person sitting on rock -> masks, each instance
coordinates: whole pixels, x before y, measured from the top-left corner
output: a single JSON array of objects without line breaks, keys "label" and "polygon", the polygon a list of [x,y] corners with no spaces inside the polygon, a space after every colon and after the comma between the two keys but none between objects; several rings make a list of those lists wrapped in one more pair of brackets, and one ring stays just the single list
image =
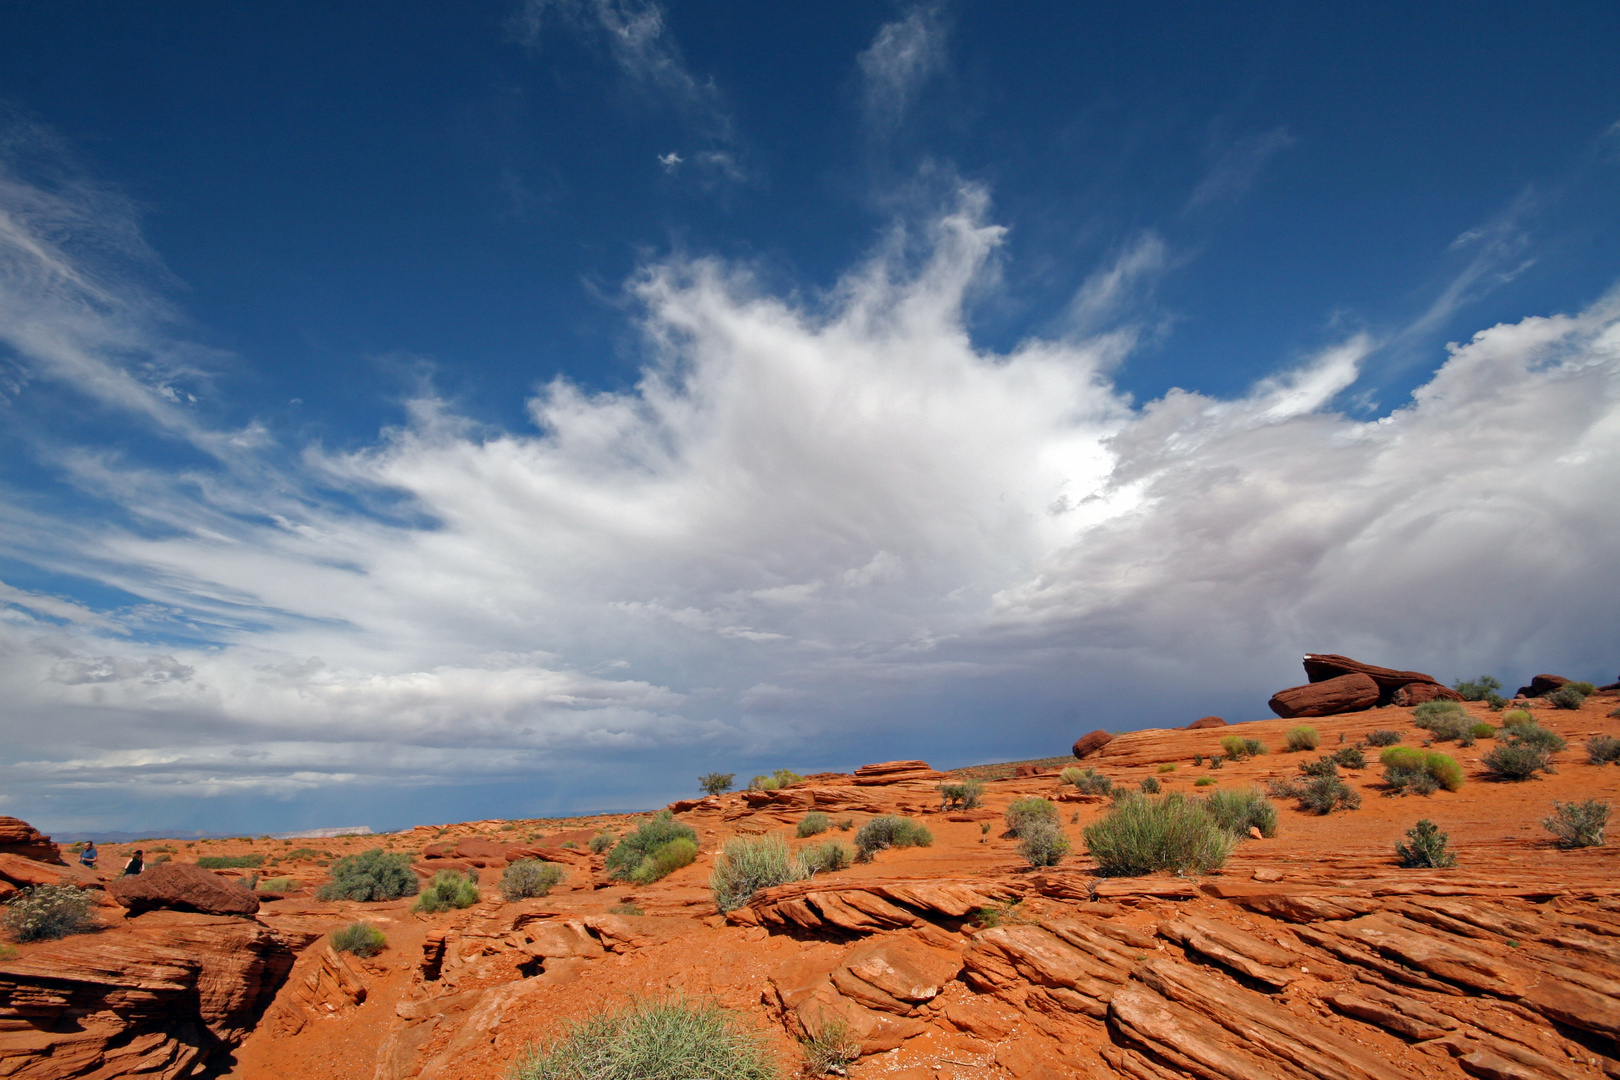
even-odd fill
[{"label": "person sitting on rock", "polygon": [[128,876],[141,874],[144,868],[143,853],[142,849],[136,849],[123,870],[123,875]]},{"label": "person sitting on rock", "polygon": [[80,853],[79,858],[81,865],[89,869],[95,869],[99,853],[93,841],[88,841]]}]

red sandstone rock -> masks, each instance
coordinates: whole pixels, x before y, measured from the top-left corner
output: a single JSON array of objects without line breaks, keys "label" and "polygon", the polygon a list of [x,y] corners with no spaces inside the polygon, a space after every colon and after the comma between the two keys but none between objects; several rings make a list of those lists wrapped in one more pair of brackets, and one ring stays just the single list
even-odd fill
[{"label": "red sandstone rock", "polygon": [[1097,730],[1083,736],[1073,744],[1072,753],[1075,758],[1082,759],[1096,752],[1113,740],[1113,735],[1107,731]]},{"label": "red sandstone rock", "polygon": [[1545,696],[1560,688],[1571,680],[1561,676],[1549,674],[1539,674],[1532,678],[1528,685],[1518,689],[1515,696],[1522,697],[1540,697]]},{"label": "red sandstone rock", "polygon": [[1440,683],[1434,677],[1421,672],[1396,670],[1363,663],[1344,656],[1333,654],[1306,654],[1303,663],[1309,682],[1319,683],[1351,674],[1364,674],[1370,676],[1378,685],[1381,697],[1387,703],[1388,696],[1398,689],[1411,683]]},{"label": "red sandstone rock", "polygon": [[217,915],[252,915],[258,911],[259,899],[252,891],[224,877],[194,864],[167,862],[150,867],[140,874],[121,877],[107,885],[109,893],[134,916],[156,909]]},{"label": "red sandstone rock", "polygon": [[1035,765],[1026,764],[1015,767],[1015,776],[1021,778],[1041,775],[1043,772],[1042,768]]},{"label": "red sandstone rock", "polygon": [[41,833],[25,821],[14,817],[0,816],[0,853],[12,854],[40,862],[59,864],[64,863],[59,846],[51,842],[49,837]]},{"label": "red sandstone rock", "polygon": [[1372,676],[1362,673],[1354,673],[1319,682],[1291,688],[1277,692],[1268,703],[1274,713],[1285,719],[1326,716],[1367,709],[1377,705],[1379,698],[1379,686]]},{"label": "red sandstone rock", "polygon": [[469,860],[480,866],[487,865],[491,862],[505,862],[508,844],[497,841],[480,838],[470,838],[457,842],[453,852],[453,857]]},{"label": "red sandstone rock", "polygon": [[1415,683],[1405,684],[1391,694],[1389,703],[1401,707],[1412,707],[1429,701],[1438,700],[1463,701],[1462,695],[1456,691],[1433,683]]},{"label": "red sandstone rock", "polygon": [[936,781],[943,778],[946,774],[933,770],[925,761],[912,760],[888,762],[864,765],[855,769],[853,783],[862,786],[877,786],[913,780]]},{"label": "red sandstone rock", "polygon": [[1206,716],[1194,721],[1186,726],[1184,730],[1198,730],[1228,726],[1226,721],[1218,716]]},{"label": "red sandstone rock", "polygon": [[91,889],[100,889],[103,885],[94,872],[82,867],[38,861],[10,853],[0,853],[0,882],[8,883],[17,889],[46,884],[68,884]]}]

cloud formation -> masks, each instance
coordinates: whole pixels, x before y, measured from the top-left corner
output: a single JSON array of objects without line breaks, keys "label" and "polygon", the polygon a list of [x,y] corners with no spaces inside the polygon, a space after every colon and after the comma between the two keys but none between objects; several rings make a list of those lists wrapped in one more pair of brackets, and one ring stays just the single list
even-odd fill
[{"label": "cloud formation", "polygon": [[856,58],[863,82],[863,105],[868,125],[879,133],[890,134],[901,122],[922,88],[930,78],[945,69],[947,29],[935,8],[919,6],[911,8],[903,18],[883,25],[870,46]]},{"label": "cloud formation", "polygon": [[[62,237],[137,235],[129,208],[10,181],[0,189],[0,309],[12,362],[158,438],[202,451],[185,467],[92,445],[34,447],[73,496],[44,506],[3,490],[7,557],[133,599],[92,603],[68,587],[0,587],[0,690],[7,702],[0,780],[28,808],[69,800],[250,795],[318,803],[339,793],[543,783],[552,808],[586,804],[569,779],[610,764],[617,805],[648,805],[685,791],[688,773],[775,763],[842,768],[901,752],[954,761],[1062,747],[1078,727],[1179,723],[1213,709],[1257,716],[1268,692],[1297,678],[1301,650],[1337,650],[1452,677],[1486,670],[1608,676],[1620,624],[1604,589],[1620,564],[1610,505],[1620,485],[1620,296],[1581,311],[1490,327],[1456,346],[1408,404],[1372,421],[1334,412],[1372,347],[1355,335],[1227,400],[1181,388],[1137,406],[1108,381],[1121,356],[1115,299],[1164,266],[1163,246],[1147,235],[1086,285],[1073,333],[996,353],[974,344],[965,313],[990,279],[1003,237],[982,190],[964,186],[955,203],[852,269],[825,303],[787,301],[720,259],[654,260],[627,285],[639,312],[645,366],[633,389],[603,393],[558,378],[528,401],[533,430],[490,430],[424,391],[401,424],[352,454],[274,445],[257,429],[224,430],[164,392],[188,347],[142,292],[108,284],[93,252]],[[10,410],[50,409],[25,386]]]}]

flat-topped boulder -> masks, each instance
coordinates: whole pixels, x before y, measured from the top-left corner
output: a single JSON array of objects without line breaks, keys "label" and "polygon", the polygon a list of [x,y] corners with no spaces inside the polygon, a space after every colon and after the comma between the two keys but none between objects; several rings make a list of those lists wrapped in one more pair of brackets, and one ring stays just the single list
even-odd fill
[{"label": "flat-topped boulder", "polygon": [[1378,705],[1380,693],[1378,685],[1372,677],[1361,673],[1354,673],[1323,681],[1278,691],[1267,703],[1276,715],[1285,719],[1326,716],[1368,709]]},{"label": "flat-topped boulder", "polygon": [[933,770],[927,762],[919,760],[906,760],[864,765],[854,771],[854,784],[862,786],[875,786],[914,780],[935,781],[943,778],[946,774]]},{"label": "flat-topped boulder", "polygon": [[254,915],[259,909],[259,898],[250,890],[232,880],[191,863],[168,862],[155,865],[140,874],[120,877],[107,886],[108,892],[133,915],[156,910],[165,910],[217,915]]},{"label": "flat-topped boulder", "polygon": [[1285,718],[1324,716],[1361,710],[1378,705],[1414,705],[1433,700],[1463,701],[1458,692],[1442,685],[1437,678],[1422,672],[1394,669],[1367,664],[1339,654],[1306,654],[1302,661],[1309,683],[1276,692],[1268,703],[1276,715]]}]

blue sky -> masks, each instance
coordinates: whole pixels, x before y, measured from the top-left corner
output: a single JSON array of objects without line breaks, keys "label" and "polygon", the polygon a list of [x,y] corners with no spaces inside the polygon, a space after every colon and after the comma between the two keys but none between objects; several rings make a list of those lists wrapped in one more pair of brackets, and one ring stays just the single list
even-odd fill
[{"label": "blue sky", "polygon": [[899,755],[947,765],[1057,753],[1082,731],[1257,717],[1311,649],[1464,677],[1490,670],[1512,685],[1541,670],[1609,681],[1620,663],[1614,490],[1620,489],[1620,73],[1609,57],[1620,23],[1612,5],[1051,5],[661,4],[631,0],[489,4],[42,5],[8,10],[0,53],[0,809],[57,829],[372,826],[655,804],[689,792],[697,772],[839,769]]}]

